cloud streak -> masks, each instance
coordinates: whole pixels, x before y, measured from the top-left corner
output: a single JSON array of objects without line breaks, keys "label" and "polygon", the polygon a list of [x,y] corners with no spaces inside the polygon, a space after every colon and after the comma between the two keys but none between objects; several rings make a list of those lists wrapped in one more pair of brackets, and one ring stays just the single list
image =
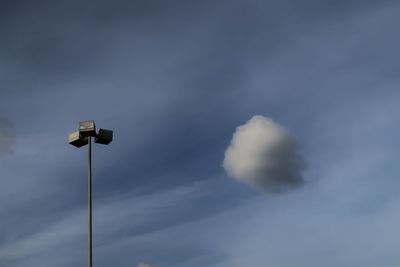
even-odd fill
[{"label": "cloud streak", "polygon": [[13,150],[11,150],[15,137],[13,133],[12,132],[12,126],[10,122],[5,118],[4,117],[0,117],[0,155],[9,153]]},{"label": "cloud streak", "polygon": [[230,144],[226,151],[223,166],[230,177],[237,180],[261,189],[267,192],[275,191],[279,191],[300,186],[304,181],[301,172],[304,166],[304,162],[298,152],[298,148],[296,140],[291,136],[285,128],[270,119],[260,115],[256,115],[243,125],[237,127]]}]

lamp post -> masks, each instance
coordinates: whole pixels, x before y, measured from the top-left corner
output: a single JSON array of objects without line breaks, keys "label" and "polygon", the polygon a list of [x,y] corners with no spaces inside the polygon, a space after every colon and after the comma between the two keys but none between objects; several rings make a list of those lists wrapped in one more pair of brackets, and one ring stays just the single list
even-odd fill
[{"label": "lamp post", "polygon": [[92,263],[93,257],[92,251],[93,246],[92,245],[92,137],[96,138],[94,142],[100,144],[107,145],[112,142],[113,138],[113,131],[104,129],[100,129],[97,133],[95,123],[92,119],[88,121],[81,121],[79,125],[79,130],[69,134],[69,144],[70,144],[78,148],[82,147],[88,144],[88,267],[92,267]]}]

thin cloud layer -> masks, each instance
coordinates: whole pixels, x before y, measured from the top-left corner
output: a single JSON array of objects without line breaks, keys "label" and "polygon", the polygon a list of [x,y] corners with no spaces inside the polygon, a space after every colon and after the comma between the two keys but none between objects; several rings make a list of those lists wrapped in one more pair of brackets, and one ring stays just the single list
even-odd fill
[{"label": "thin cloud layer", "polygon": [[257,114],[243,125],[237,127],[230,144],[225,153],[225,157],[222,165],[230,177],[237,180],[261,189],[266,192],[279,191],[296,187],[302,185],[304,181],[301,172],[304,166],[304,161],[298,153],[298,148],[296,140],[290,135],[286,129],[269,118]]},{"label": "thin cloud layer", "polygon": [[11,151],[12,144],[14,141],[14,136],[12,133],[12,127],[10,122],[6,119],[2,117],[0,117],[0,155],[8,153],[12,152]]},{"label": "thin cloud layer", "polygon": [[153,267],[151,265],[143,263],[141,263],[136,267]]}]

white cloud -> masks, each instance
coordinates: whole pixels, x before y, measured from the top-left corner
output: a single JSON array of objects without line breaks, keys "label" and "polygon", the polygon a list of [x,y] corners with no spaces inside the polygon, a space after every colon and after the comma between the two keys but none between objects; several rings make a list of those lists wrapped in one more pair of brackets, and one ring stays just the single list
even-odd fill
[{"label": "white cloud", "polygon": [[302,185],[303,181],[301,173],[304,163],[298,152],[296,140],[292,137],[284,127],[270,119],[260,115],[256,115],[243,125],[237,127],[230,144],[226,151],[223,166],[230,177],[237,180],[251,185],[266,191],[278,191]]},{"label": "white cloud", "polygon": [[141,263],[137,266],[140,267],[153,267],[151,265],[143,263]]}]

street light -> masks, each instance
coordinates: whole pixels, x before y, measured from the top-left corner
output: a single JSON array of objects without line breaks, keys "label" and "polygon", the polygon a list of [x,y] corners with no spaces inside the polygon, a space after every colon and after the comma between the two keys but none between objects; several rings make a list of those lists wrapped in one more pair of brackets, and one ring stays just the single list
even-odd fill
[{"label": "street light", "polygon": [[96,138],[95,139],[95,143],[106,145],[112,142],[113,138],[113,131],[104,129],[99,129],[98,133],[96,133],[96,126],[94,120],[90,120],[86,121],[81,121],[79,124],[79,130],[69,134],[69,144],[79,148],[88,144],[88,183],[88,267],[92,267],[92,261],[93,257],[92,250],[92,137]]}]

